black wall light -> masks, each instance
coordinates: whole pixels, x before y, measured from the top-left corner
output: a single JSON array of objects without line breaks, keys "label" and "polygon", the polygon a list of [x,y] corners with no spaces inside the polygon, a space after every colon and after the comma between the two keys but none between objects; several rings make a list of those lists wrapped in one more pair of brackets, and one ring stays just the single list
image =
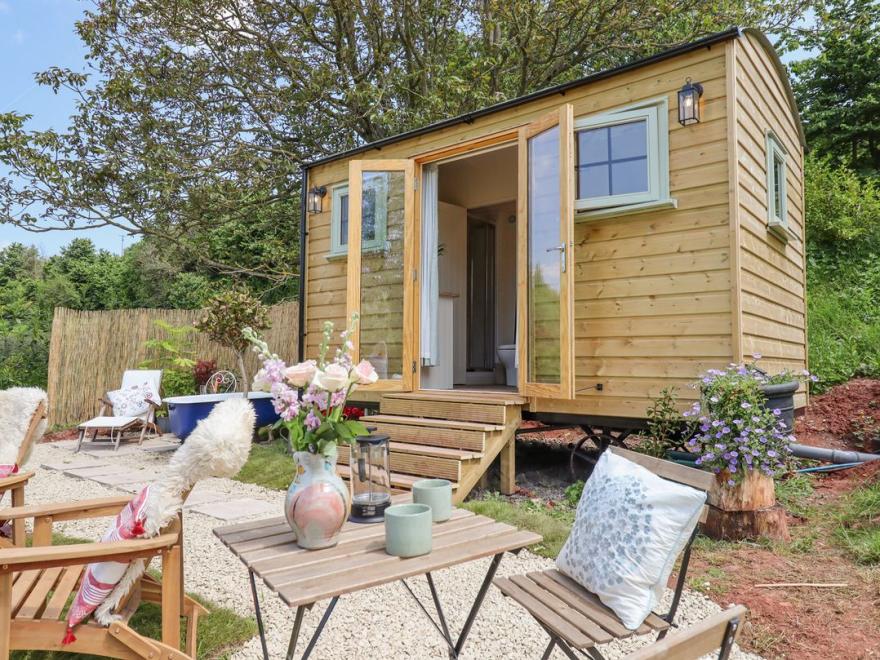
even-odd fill
[{"label": "black wall light", "polygon": [[700,105],[699,100],[703,93],[703,86],[699,83],[692,83],[690,78],[687,78],[685,85],[678,91],[678,109],[679,123],[684,126],[700,122]]},{"label": "black wall light", "polygon": [[316,214],[322,212],[322,202],[323,198],[326,194],[326,188],[322,186],[323,187],[314,187],[308,191],[308,209],[309,213]]}]

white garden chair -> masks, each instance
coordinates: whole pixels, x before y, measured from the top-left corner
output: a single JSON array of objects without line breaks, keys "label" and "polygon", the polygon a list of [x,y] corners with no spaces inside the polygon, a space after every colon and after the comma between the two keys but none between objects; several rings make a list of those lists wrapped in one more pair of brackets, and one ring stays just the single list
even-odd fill
[{"label": "white garden chair", "polygon": [[89,442],[97,442],[101,440],[108,440],[114,444],[114,451],[118,449],[122,440],[138,437],[138,445],[142,443],[148,432],[159,434],[155,421],[156,411],[161,404],[159,394],[161,386],[162,370],[126,370],[123,375],[120,391],[150,383],[156,399],[143,399],[146,411],[133,415],[118,414],[106,393],[100,400],[101,407],[97,416],[78,425],[79,435],[76,451],[80,451],[86,434],[90,434]]}]

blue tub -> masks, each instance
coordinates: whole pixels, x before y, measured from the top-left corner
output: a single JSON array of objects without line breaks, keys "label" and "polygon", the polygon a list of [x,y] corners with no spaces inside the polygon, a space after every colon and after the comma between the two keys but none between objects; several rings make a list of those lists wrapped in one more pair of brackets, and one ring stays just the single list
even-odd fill
[{"label": "blue tub", "polygon": [[[207,394],[171,397],[163,400],[168,406],[170,428],[171,432],[183,441],[192,432],[200,420],[206,418],[217,403],[226,399],[234,397],[241,397],[243,393],[225,393],[223,394]],[[280,418],[275,411],[272,403],[271,394],[264,392],[251,392],[247,396],[256,410],[256,429],[272,424]]]}]

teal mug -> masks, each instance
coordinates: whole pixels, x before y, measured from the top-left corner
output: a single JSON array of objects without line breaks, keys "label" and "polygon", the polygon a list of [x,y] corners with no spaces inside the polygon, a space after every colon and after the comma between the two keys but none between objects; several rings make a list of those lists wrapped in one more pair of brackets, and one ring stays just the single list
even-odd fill
[{"label": "teal mug", "polygon": [[390,555],[406,558],[413,557],[430,553],[432,546],[432,520],[430,507],[422,504],[401,504],[388,507],[384,512],[386,545],[386,552]]},{"label": "teal mug", "polygon": [[412,487],[413,503],[428,505],[431,509],[433,522],[442,522],[450,519],[452,512],[452,491],[451,482],[444,479],[424,479],[415,482]]}]

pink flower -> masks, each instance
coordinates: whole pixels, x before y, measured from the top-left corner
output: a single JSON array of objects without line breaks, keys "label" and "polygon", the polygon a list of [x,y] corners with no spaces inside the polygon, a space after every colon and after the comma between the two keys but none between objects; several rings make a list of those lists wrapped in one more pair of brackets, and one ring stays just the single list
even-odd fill
[{"label": "pink flower", "polygon": [[349,384],[349,375],[347,370],[342,366],[338,364],[330,364],[325,367],[323,371],[319,370],[314,373],[313,384],[319,388],[331,392],[335,392],[344,388]]},{"label": "pink flower", "polygon": [[366,385],[374,383],[378,380],[378,375],[373,366],[368,360],[362,360],[352,369],[352,381],[362,385]]},{"label": "pink flower", "polygon": [[284,373],[285,378],[295,387],[303,387],[309,383],[313,378],[317,370],[316,364],[315,360],[307,360],[287,368]]}]

